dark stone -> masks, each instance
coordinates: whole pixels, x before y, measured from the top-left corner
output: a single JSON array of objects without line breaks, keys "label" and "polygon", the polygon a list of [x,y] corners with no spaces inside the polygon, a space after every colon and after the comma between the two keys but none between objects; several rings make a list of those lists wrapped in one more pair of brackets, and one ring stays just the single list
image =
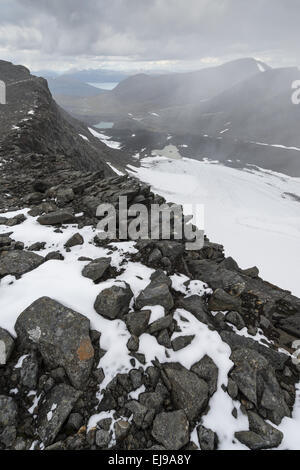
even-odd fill
[{"label": "dark stone", "polygon": [[163,370],[166,375],[171,388],[171,395],[173,404],[175,408],[184,410],[187,416],[190,421],[200,417],[202,412],[204,411],[208,401],[208,387],[206,383],[195,374],[185,368],[181,364],[175,363],[168,363],[163,365]]},{"label": "dark stone", "polygon": [[129,313],[126,318],[126,325],[128,329],[131,334],[138,337],[145,333],[147,329],[151,314],[151,311],[147,310],[140,310],[142,311],[137,311]]},{"label": "dark stone", "polygon": [[30,390],[35,390],[37,385],[38,375],[39,366],[37,358],[35,353],[32,353],[26,357],[23,362],[20,371],[20,384]]},{"label": "dark stone", "polygon": [[153,334],[158,332],[162,330],[169,329],[173,322],[173,317],[172,315],[168,315],[157,320],[150,324],[148,328],[148,332],[149,334]]},{"label": "dark stone", "polygon": [[170,450],[178,450],[185,446],[189,441],[189,422],[184,411],[183,410],[180,410],[167,413],[160,413],[155,419],[153,425],[152,431],[152,435],[158,443],[162,444],[165,449]]},{"label": "dark stone", "polygon": [[60,366],[64,368],[73,386],[77,388],[81,388],[85,387],[93,364],[94,354],[94,350],[89,337],[90,322],[86,317],[70,309],[47,297],[44,297],[37,300],[20,315],[15,326],[16,331],[20,340],[32,342],[37,345],[46,363],[53,368]]},{"label": "dark stone", "polygon": [[84,244],[84,240],[80,233],[76,233],[65,243],[65,247],[68,248],[74,247],[75,246],[82,245]]},{"label": "dark stone", "polygon": [[18,251],[11,251],[4,255],[0,256],[0,278],[9,275],[19,277],[26,273],[35,269],[41,265],[44,261],[43,257],[35,253],[24,251]]},{"label": "dark stone", "polygon": [[197,428],[197,432],[200,446],[201,450],[206,451],[211,451],[216,449],[218,444],[218,438],[216,434],[212,430],[208,429],[203,426],[199,425]]},{"label": "dark stone", "polygon": [[133,296],[130,286],[126,283],[124,283],[124,287],[120,286],[114,286],[110,288],[103,290],[97,297],[95,302],[94,307],[97,313],[111,320],[114,320],[118,318],[123,319],[124,315],[128,313],[130,303]]},{"label": "dark stone", "polygon": [[191,335],[193,336],[179,336],[175,339],[172,342],[172,347],[174,351],[178,351],[183,349],[192,343],[192,342],[195,337],[195,335]]},{"label": "dark stone", "polygon": [[60,211],[51,212],[47,214],[41,216],[36,220],[42,225],[56,225],[72,223],[76,222],[76,219],[72,213],[65,210],[58,210]]},{"label": "dark stone", "polygon": [[76,402],[82,393],[65,384],[58,385],[49,392],[39,406],[37,422],[37,431],[40,438],[46,447],[47,446],[53,443],[64,423],[70,414]]},{"label": "dark stone", "polygon": [[232,351],[242,348],[249,349],[256,351],[267,359],[270,363],[275,369],[283,370],[288,358],[287,354],[280,353],[270,348],[265,346],[250,338],[245,337],[237,334],[233,332],[225,331],[221,331],[220,335],[223,341],[227,343],[230,347]]},{"label": "dark stone", "polygon": [[283,433],[264,421],[260,416],[253,412],[249,411],[248,413],[249,423],[249,427],[250,431],[244,431],[235,433],[235,437],[242,443],[248,447],[252,450],[256,450],[269,449],[277,447],[281,444],[283,437]]},{"label": "dark stone", "polygon": [[82,275],[87,278],[91,279],[92,281],[97,282],[101,279],[107,270],[110,266],[111,258],[100,258],[93,261],[83,268]]},{"label": "dark stone", "polygon": [[229,323],[234,325],[239,330],[241,330],[246,326],[244,321],[241,315],[237,312],[232,311],[228,313],[227,313],[225,317],[225,321]]},{"label": "dark stone", "polygon": [[210,299],[208,305],[209,309],[212,311],[225,311],[229,310],[230,311],[235,310],[239,311],[241,307],[241,301],[238,297],[234,297],[226,292],[222,289],[217,289],[213,294]]},{"label": "dark stone", "polygon": [[152,423],[155,414],[155,410],[149,410],[148,408],[137,401],[133,400],[134,401],[131,401],[126,404],[126,408],[132,413],[133,417],[133,421],[137,427],[142,429],[144,430],[148,428],[149,428]]},{"label": "dark stone", "polygon": [[215,393],[217,389],[218,379],[218,368],[214,362],[209,356],[205,355],[202,359],[191,367],[191,371],[195,373],[195,374],[206,382],[208,386],[210,397]]},{"label": "dark stone", "polygon": [[209,316],[210,314],[205,303],[202,298],[196,295],[179,299],[178,303],[178,307],[186,310],[194,315],[196,319],[202,323],[207,324],[207,325],[211,323],[211,320]]},{"label": "dark stone", "polygon": [[45,261],[56,260],[62,261],[64,260],[64,256],[59,252],[58,251],[56,252],[51,252],[46,255],[45,260]]},{"label": "dark stone", "polygon": [[168,312],[174,305],[173,298],[169,290],[167,283],[158,281],[152,281],[139,295],[136,300],[136,305],[137,309],[141,309],[147,306],[151,306],[160,305],[164,307]]}]

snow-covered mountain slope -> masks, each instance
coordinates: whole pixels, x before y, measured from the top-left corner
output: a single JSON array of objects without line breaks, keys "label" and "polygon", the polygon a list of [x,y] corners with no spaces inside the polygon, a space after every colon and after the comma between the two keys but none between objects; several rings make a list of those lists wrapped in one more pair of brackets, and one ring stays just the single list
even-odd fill
[{"label": "snow-covered mountain slope", "polygon": [[300,280],[300,179],[260,169],[239,170],[208,162],[200,162],[192,159],[172,160],[158,157],[144,159],[140,168],[130,167],[131,171],[143,181],[151,184],[153,190],[173,202],[183,204],[205,204],[205,230],[208,236],[215,241],[224,244],[227,256],[233,256],[243,269],[256,264],[260,271],[261,277],[300,296]]}]

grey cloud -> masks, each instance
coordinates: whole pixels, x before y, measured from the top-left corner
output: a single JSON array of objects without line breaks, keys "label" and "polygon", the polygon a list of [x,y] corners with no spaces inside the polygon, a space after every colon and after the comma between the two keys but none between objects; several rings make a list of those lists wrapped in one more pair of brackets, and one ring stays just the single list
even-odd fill
[{"label": "grey cloud", "polygon": [[300,13],[300,0],[258,0],[252,2],[242,0],[67,0],[1,0],[0,39],[0,50],[5,49],[19,52],[23,49],[34,52],[36,58],[45,54],[63,58],[67,56],[75,61],[81,57],[119,57],[136,61],[149,60],[155,61],[168,60],[199,60],[204,57],[236,57],[252,55],[267,57],[272,61],[284,64],[289,61],[293,65],[297,64],[299,53],[299,32],[298,21]]}]

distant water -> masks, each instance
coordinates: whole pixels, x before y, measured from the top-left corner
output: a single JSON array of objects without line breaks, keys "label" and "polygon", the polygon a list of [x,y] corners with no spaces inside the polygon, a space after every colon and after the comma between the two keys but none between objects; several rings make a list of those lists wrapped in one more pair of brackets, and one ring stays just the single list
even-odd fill
[{"label": "distant water", "polygon": [[112,90],[120,83],[116,82],[105,82],[99,83],[93,82],[89,82],[88,84],[97,88],[100,88],[104,90]]},{"label": "distant water", "polygon": [[109,129],[113,127],[114,123],[112,122],[106,122],[102,121],[100,122],[96,125],[94,125],[95,128],[102,129]]}]

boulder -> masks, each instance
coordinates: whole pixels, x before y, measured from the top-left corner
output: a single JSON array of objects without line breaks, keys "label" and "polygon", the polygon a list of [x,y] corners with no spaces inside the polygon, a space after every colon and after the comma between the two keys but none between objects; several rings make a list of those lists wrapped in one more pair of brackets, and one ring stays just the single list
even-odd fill
[{"label": "boulder", "polygon": [[175,352],[183,349],[192,343],[192,342],[195,337],[195,335],[190,335],[192,336],[179,336],[174,339],[171,343],[172,345],[172,347]]},{"label": "boulder", "polygon": [[37,300],[22,313],[17,320],[15,327],[18,336],[21,342],[32,342],[37,345],[47,365],[52,368],[62,366],[65,370],[73,386],[79,389],[85,387],[88,378],[92,367],[94,356],[94,351],[89,335],[90,323],[88,319],[84,316],[47,297],[44,297]]},{"label": "boulder", "polygon": [[26,251],[19,250],[11,251],[0,257],[0,279],[8,275],[19,277],[37,268],[44,262],[44,258],[38,254]]},{"label": "boulder", "polygon": [[212,311],[225,311],[229,310],[230,311],[235,310],[239,311],[241,307],[241,300],[237,297],[235,297],[229,294],[222,289],[217,289],[213,294],[210,299],[208,305],[209,309]]},{"label": "boulder", "polygon": [[97,313],[111,320],[114,320],[118,318],[122,319],[128,312],[131,300],[133,298],[133,294],[130,287],[127,283],[122,283],[125,285],[116,285],[110,288],[103,290],[97,297],[95,302],[94,307]]},{"label": "boulder", "polygon": [[137,311],[129,313],[126,318],[126,324],[127,328],[131,334],[137,337],[138,337],[145,333],[147,329],[151,314],[151,311],[147,310],[140,310],[142,311]]},{"label": "boulder", "polygon": [[80,233],[76,233],[65,243],[65,246],[66,248],[70,248],[76,246],[82,245],[84,244],[84,240]]},{"label": "boulder", "polygon": [[39,406],[37,422],[37,431],[40,438],[44,445],[47,446],[53,443],[60,430],[71,412],[75,404],[81,395],[81,392],[66,384],[59,384],[49,392]]},{"label": "boulder", "polygon": [[207,406],[208,398],[208,387],[206,383],[195,374],[188,370],[178,363],[168,363],[163,365],[163,370],[171,387],[171,396],[173,404],[175,408],[184,410],[190,422],[191,422],[199,418]]},{"label": "boulder", "polygon": [[197,428],[197,433],[199,441],[199,444],[202,451],[211,451],[216,449],[218,444],[218,439],[217,434],[212,431],[212,430],[208,429],[201,425],[200,424]]},{"label": "boulder", "polygon": [[232,353],[231,358],[235,365],[235,367],[231,374],[231,378],[236,384],[244,396],[259,409],[267,413],[269,419],[279,425],[284,416],[290,416],[290,412],[285,400],[284,394],[277,380],[274,369],[264,357],[255,351],[246,349],[238,349]]},{"label": "boulder", "polygon": [[189,441],[189,422],[184,411],[183,410],[180,410],[167,413],[163,412],[156,416],[153,425],[152,431],[152,435],[158,443],[162,444],[165,449],[170,450],[178,450],[185,446]]},{"label": "boulder", "polygon": [[60,211],[51,212],[47,214],[41,216],[36,220],[42,225],[54,225],[67,224],[76,222],[76,218],[75,217],[71,212],[64,210],[58,210]]},{"label": "boulder", "polygon": [[249,431],[243,431],[235,433],[235,437],[242,443],[248,447],[252,450],[256,450],[269,449],[277,447],[280,445],[283,439],[283,433],[264,421],[260,416],[255,413],[250,411],[248,414],[249,422]]},{"label": "boulder", "polygon": [[126,404],[126,408],[132,413],[133,417],[133,421],[137,427],[142,429],[144,430],[150,427],[153,421],[154,415],[155,415],[155,411],[153,410],[149,410],[148,408],[137,401],[136,400],[132,400]]},{"label": "boulder", "polygon": [[178,302],[178,307],[184,309],[192,314],[200,322],[208,325],[212,323],[210,316],[211,315],[207,308],[207,307],[203,299],[197,295],[193,295],[185,298],[180,298]]},{"label": "boulder", "polygon": [[195,374],[206,382],[208,386],[210,397],[215,393],[217,389],[218,379],[218,372],[219,374],[218,368],[214,362],[209,356],[205,355],[202,359],[191,367],[191,371],[195,373]]},{"label": "boulder", "polygon": [[92,281],[96,282],[100,281],[104,274],[110,266],[111,260],[111,258],[99,258],[91,262],[86,266],[84,268],[82,272],[82,275],[87,278],[91,279]]},{"label": "boulder", "polygon": [[146,306],[151,306],[160,305],[164,307],[167,312],[172,309],[174,305],[174,302],[168,286],[164,280],[163,282],[156,280],[154,280],[140,293],[136,300],[136,305],[137,309],[141,309]]}]

